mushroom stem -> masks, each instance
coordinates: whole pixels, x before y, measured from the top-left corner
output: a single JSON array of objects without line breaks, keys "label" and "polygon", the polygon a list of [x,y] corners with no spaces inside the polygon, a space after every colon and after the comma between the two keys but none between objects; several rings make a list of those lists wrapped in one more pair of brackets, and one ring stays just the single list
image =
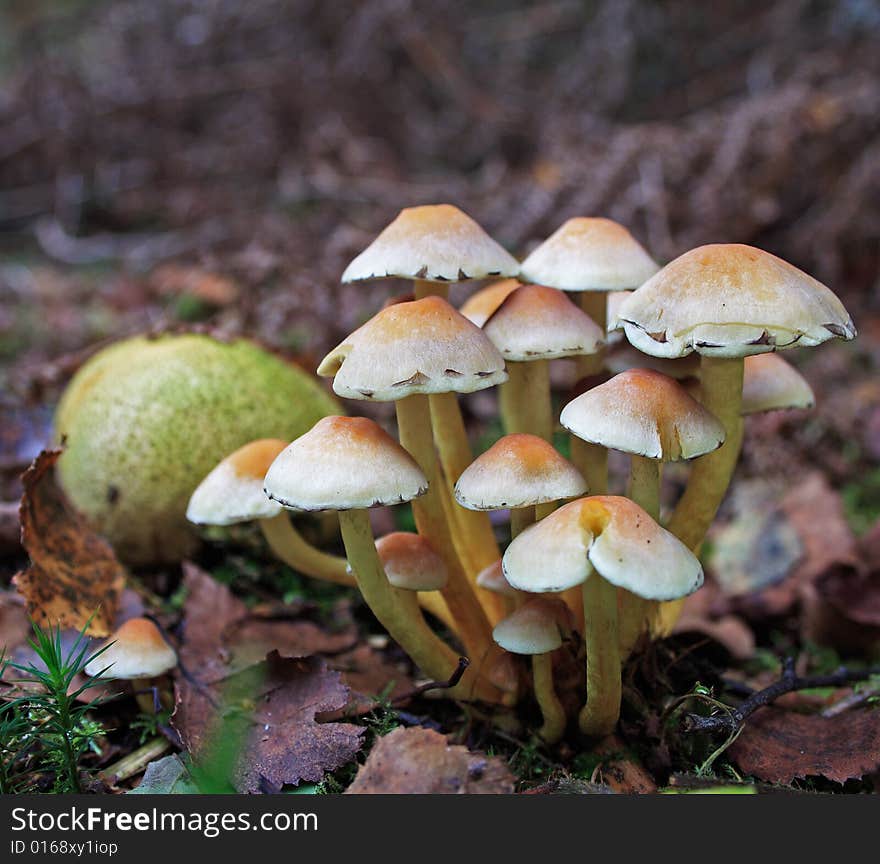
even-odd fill
[{"label": "mushroom stem", "polygon": [[587,663],[587,700],[579,716],[579,725],[582,732],[589,736],[601,737],[613,732],[619,718],[621,698],[621,662],[619,648],[617,592],[615,587],[594,572],[583,584],[583,599],[585,622],[585,636]]},{"label": "mushroom stem", "polygon": [[313,546],[305,540],[292,523],[285,511],[273,517],[260,520],[261,530],[270,548],[279,559],[292,568],[306,575],[328,582],[351,587],[357,586],[352,574],[348,572],[346,559],[327,553]]},{"label": "mushroom stem", "polygon": [[535,518],[537,522],[548,516],[556,510],[559,502],[555,501],[543,503],[535,506]]},{"label": "mushroom stem", "polygon": [[554,424],[551,395],[549,361],[544,358],[527,362],[507,362],[508,381],[501,385],[499,397],[501,418],[505,433],[531,433],[551,443]]},{"label": "mushroom stem", "polygon": [[[597,325],[601,329],[603,334],[607,332],[607,293],[603,291],[581,291],[579,295],[580,307]],[[603,349],[593,354],[580,356],[577,360],[577,371],[579,379],[598,374],[603,370],[605,353]]]},{"label": "mushroom stem", "polygon": [[543,723],[538,732],[539,736],[548,744],[553,744],[559,741],[564,734],[567,721],[565,711],[556,693],[553,678],[552,652],[541,654],[532,655],[533,686],[536,699],[542,713]]},{"label": "mushroom stem", "polygon": [[[724,497],[733,475],[741,446],[743,427],[741,412],[744,358],[726,358],[703,356],[701,360],[701,403],[721,421],[726,433],[725,441],[720,448],[695,460],[686,488],[666,527],[691,549],[697,553]],[[660,635],[668,634],[678,617],[682,601],[661,604],[657,630]]]},{"label": "mushroom stem", "polygon": [[170,702],[169,698],[163,698],[164,694],[160,687],[160,682],[150,678],[132,678],[131,685],[134,697],[141,711],[145,714],[152,715],[158,713],[156,702],[158,698],[159,707],[169,707],[166,703]]},{"label": "mushroom stem", "polygon": [[449,573],[449,581],[442,594],[456,623],[458,631],[475,667],[478,669],[491,650],[492,645],[490,624],[457,555],[449,521],[444,508],[445,482],[436,458],[427,396],[411,395],[395,403],[401,444],[415,459],[428,479],[429,488],[426,494],[412,501],[412,508],[419,533],[432,543],[445,562]]},{"label": "mushroom stem", "polygon": [[[660,523],[660,504],[661,462],[656,459],[633,454],[630,460],[629,497],[646,511],[656,523]],[[659,605],[656,601],[647,600],[623,589],[619,589],[620,635],[621,655],[625,658],[630,654],[640,636],[647,628],[656,615]]]},{"label": "mushroom stem", "polygon": [[[425,674],[437,680],[446,680],[458,664],[458,655],[433,633],[427,625],[419,609],[417,597],[402,597],[408,593],[394,589],[388,581],[377,552],[368,514],[364,509],[339,512],[340,525],[347,556],[361,593],[372,612],[391,636]],[[497,703],[502,700],[499,691],[472,673],[466,672],[462,680],[450,694],[453,698],[475,698]]]},{"label": "mushroom stem", "polygon": [[[452,501],[452,488],[459,477],[472,462],[473,456],[456,394],[451,393],[430,394],[429,401],[433,431],[445,477],[450,501]],[[498,558],[500,551],[487,513],[471,510],[453,505],[452,511],[465,557],[473,578]]]},{"label": "mushroom stem", "polygon": [[570,435],[570,442],[571,451],[570,455],[571,461],[581,472],[586,482],[591,495],[607,494],[608,450],[602,446],[586,442],[574,435]]},{"label": "mushroom stem", "polygon": [[515,539],[521,533],[530,526],[535,523],[536,519],[534,506],[511,508],[510,513],[510,525],[511,539]]},{"label": "mushroom stem", "polygon": [[416,279],[413,282],[413,292],[415,300],[419,300],[429,296],[438,296],[448,300],[449,290],[448,283],[440,283],[426,280]]}]

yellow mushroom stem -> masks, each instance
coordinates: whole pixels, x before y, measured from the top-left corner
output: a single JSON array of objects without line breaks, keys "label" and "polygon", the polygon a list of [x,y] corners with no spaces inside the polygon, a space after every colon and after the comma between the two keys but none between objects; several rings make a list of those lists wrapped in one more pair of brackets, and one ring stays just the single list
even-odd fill
[{"label": "yellow mushroom stem", "polygon": [[[156,714],[163,709],[171,709],[174,705],[173,693],[168,676],[162,675],[155,678],[131,678],[131,686],[136,702],[143,713],[151,715]],[[155,704],[158,699],[159,705]]]},{"label": "yellow mushroom stem", "polygon": [[510,526],[511,540],[515,539],[522,532],[535,523],[536,519],[536,513],[534,505],[524,507],[510,508]]},{"label": "yellow mushroom stem", "polygon": [[[722,358],[703,356],[701,360],[701,403],[720,420],[726,432],[725,442],[720,448],[695,460],[686,488],[666,527],[697,554],[730,484],[739,455],[742,441],[743,423],[741,414],[743,374],[744,364],[743,358]],[[655,628],[658,635],[668,635],[680,614],[682,600],[661,604]]]},{"label": "yellow mushroom stem", "polygon": [[429,395],[429,401],[432,427],[447,487],[448,499],[452,502],[453,526],[469,577],[474,580],[477,574],[499,557],[500,551],[487,513],[469,510],[458,506],[454,503],[453,488],[456,481],[473,460],[473,456],[456,394],[451,392]]},{"label": "yellow mushroom stem", "polygon": [[508,381],[501,385],[499,393],[499,408],[503,427],[506,434],[519,433],[530,433],[542,438],[551,444],[554,422],[551,395],[549,361],[545,359],[539,359],[526,362],[507,362]]},{"label": "yellow mushroom stem", "polygon": [[593,571],[582,586],[584,608],[587,678],[587,700],[579,716],[579,727],[584,734],[593,737],[603,737],[613,732],[619,718],[621,700],[622,676],[619,646],[617,589],[597,573]]},{"label": "yellow mushroom stem", "polygon": [[[417,599],[412,592],[401,591],[390,585],[377,552],[368,514],[364,509],[339,512],[340,525],[347,556],[362,595],[373,613],[389,634],[425,674],[437,680],[447,680],[458,666],[458,655],[428,627],[418,607]],[[479,699],[498,704],[501,700],[501,692],[468,669],[460,682],[449,694],[453,698]]]},{"label": "yellow mushroom stem", "polygon": [[356,587],[354,576],[348,572],[346,559],[320,550],[307,542],[292,523],[287,513],[283,512],[273,517],[260,520],[261,530],[270,548],[279,559],[292,568],[303,574],[325,581],[350,587]]},{"label": "yellow mushroom stem", "polygon": [[[587,483],[591,495],[600,495],[607,493],[607,452],[605,448],[582,441],[571,435],[571,461],[582,473]],[[607,329],[607,293],[598,291],[579,291],[579,300],[581,308],[605,334]],[[578,380],[601,374],[604,368],[605,352],[604,346],[600,351],[590,355],[585,355],[577,358],[576,365]]]},{"label": "yellow mushroom stem", "polygon": [[428,398],[422,395],[412,395],[395,402],[400,443],[414,458],[428,479],[429,487],[427,493],[411,503],[418,532],[432,543],[446,564],[449,580],[442,592],[443,597],[456,624],[456,628],[471,659],[471,669],[479,669],[490,653],[492,644],[490,624],[457,554],[450,525],[444,505],[445,485],[434,448]]},{"label": "yellow mushroom stem", "polygon": [[[660,521],[660,496],[662,463],[656,459],[633,454],[630,459],[629,498],[641,506],[658,525]],[[621,652],[622,658],[628,657],[640,637],[647,629],[656,616],[659,606],[659,602],[644,599],[624,589],[618,589],[618,593],[620,620],[619,624]]]},{"label": "yellow mushroom stem", "polygon": [[553,744],[558,742],[564,734],[567,720],[563,706],[556,693],[553,676],[552,651],[542,654],[532,655],[532,664],[533,684],[536,700],[542,713],[543,723],[538,732],[539,736],[548,744]]},{"label": "yellow mushroom stem", "polygon": [[431,296],[438,296],[444,299],[448,299],[449,293],[449,283],[445,282],[435,282],[427,280],[415,279],[413,282],[413,295],[415,300],[419,300]]}]

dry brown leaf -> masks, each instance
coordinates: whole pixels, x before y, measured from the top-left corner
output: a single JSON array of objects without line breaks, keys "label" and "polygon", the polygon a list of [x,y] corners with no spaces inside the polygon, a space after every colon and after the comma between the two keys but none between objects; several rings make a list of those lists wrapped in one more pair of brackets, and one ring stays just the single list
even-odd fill
[{"label": "dry brown leaf", "polygon": [[773,783],[787,784],[797,778],[821,776],[838,783],[875,771],[880,765],[880,711],[868,710],[850,712],[831,717],[798,713],[771,706],[763,709],[748,719],[745,728],[727,752],[743,772]]},{"label": "dry brown leaf", "polygon": [[14,584],[27,601],[28,613],[37,623],[82,629],[89,621],[88,634],[97,638],[111,633],[126,575],[109,544],[89,527],[84,518],[71,507],[54,481],[53,469],[62,451],[43,451],[22,477],[23,491],[20,510],[23,545],[32,560],[30,566],[14,576]]},{"label": "dry brown leaf", "polygon": [[621,794],[652,794],[658,790],[654,779],[634,757],[626,752],[626,747],[617,736],[609,736],[598,745],[595,752],[603,757],[597,777],[614,792]]},{"label": "dry brown leaf", "polygon": [[396,729],[378,740],[366,761],[345,794],[509,794],[513,792],[514,778],[502,759],[471,751],[462,746],[450,745],[442,734],[429,730],[415,727]]},{"label": "dry brown leaf", "polygon": [[[337,672],[329,669],[322,658],[283,658],[273,650],[264,661],[218,682],[208,691],[185,679],[178,681],[176,705],[172,721],[187,749],[197,758],[208,753],[218,734],[227,742],[240,735],[240,749],[235,776],[229,779],[240,793],[251,793],[322,779],[325,773],[351,761],[360,749],[364,728],[347,723],[319,722],[317,716],[338,711],[348,703],[349,693]],[[218,713],[211,701],[223,705],[224,723],[217,725]]]},{"label": "dry brown leaf", "polygon": [[734,659],[745,660],[753,656],[755,649],[755,635],[744,620],[737,616],[729,614],[716,614],[727,605],[725,598],[719,596],[717,584],[713,581],[706,584],[702,590],[688,596],[683,603],[681,613],[673,629],[673,634],[686,633],[700,633],[721,644]]},{"label": "dry brown leaf", "polygon": [[[352,650],[334,657],[329,661],[331,666],[341,672],[343,681],[351,690],[351,701],[346,711],[354,714],[370,708],[381,693],[392,699],[412,691],[415,687],[415,683],[403,665],[396,665],[387,660],[382,653],[365,644],[361,644]],[[393,683],[389,693],[386,689]]]}]

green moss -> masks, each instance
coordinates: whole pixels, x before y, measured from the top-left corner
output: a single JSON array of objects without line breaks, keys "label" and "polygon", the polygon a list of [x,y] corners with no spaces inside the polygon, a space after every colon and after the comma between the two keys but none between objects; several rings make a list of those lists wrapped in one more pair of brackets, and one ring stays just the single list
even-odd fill
[{"label": "green moss", "polygon": [[184,517],[186,504],[197,483],[226,455],[255,438],[273,437],[291,440],[306,432],[323,415],[342,412],[339,405],[312,376],[248,341],[222,342],[203,335],[174,335],[152,339],[139,337],[112,345],[88,361],[69,384],[56,413],[56,437],[68,447],[58,464],[62,485],[76,507],[86,514],[130,564],[177,560],[193,548],[195,536]]}]

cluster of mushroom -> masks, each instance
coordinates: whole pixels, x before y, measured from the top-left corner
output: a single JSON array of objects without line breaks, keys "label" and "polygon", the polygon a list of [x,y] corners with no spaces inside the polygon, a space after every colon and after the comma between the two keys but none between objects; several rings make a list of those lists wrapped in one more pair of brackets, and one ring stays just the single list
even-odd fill
[{"label": "cluster of mushroom", "polygon": [[[586,648],[586,695],[578,720],[583,734],[604,736],[615,728],[621,706],[621,664],[641,638],[664,632],[675,618],[676,603],[702,585],[703,572],[696,554],[728,486],[741,444],[743,413],[812,404],[810,388],[795,370],[770,351],[856,335],[851,319],[833,292],[791,265],[761,250],[741,245],[711,245],[692,250],[661,269],[625,228],[605,218],[572,218],[520,264],[465,214],[449,204],[406,208],[343,273],[344,283],[393,277],[412,281],[412,295],[391,302],[328,354],[317,369],[341,398],[395,403],[398,440],[368,418],[328,416],[292,443],[259,440],[231,455],[210,474],[192,496],[187,517],[196,523],[221,524],[257,519],[277,556],[315,578],[357,586],[379,621],[426,675],[445,681],[456,667],[458,654],[422,614],[426,609],[443,624],[472,661],[452,696],[510,705],[532,692],[545,718],[539,733],[550,743],[561,738],[569,720],[553,686],[554,655],[565,642]],[[475,460],[463,421],[458,396],[497,386],[505,436]],[[571,436],[571,462],[553,448],[555,422],[549,364],[568,361],[591,387],[565,406],[559,419]],[[345,560],[308,545],[283,511],[337,511],[346,554]],[[368,509],[411,501],[418,533],[374,539]],[[695,459],[686,490],[663,528],[659,523],[662,463]],[[611,448],[631,455],[628,497],[608,493],[607,453]],[[499,277],[456,310],[448,301],[448,283]],[[488,512],[510,511],[511,540],[503,555]],[[621,328],[628,341],[609,349],[609,336]],[[531,655],[531,676],[514,655]],[[618,374],[600,383],[602,371],[617,364]]]}]

